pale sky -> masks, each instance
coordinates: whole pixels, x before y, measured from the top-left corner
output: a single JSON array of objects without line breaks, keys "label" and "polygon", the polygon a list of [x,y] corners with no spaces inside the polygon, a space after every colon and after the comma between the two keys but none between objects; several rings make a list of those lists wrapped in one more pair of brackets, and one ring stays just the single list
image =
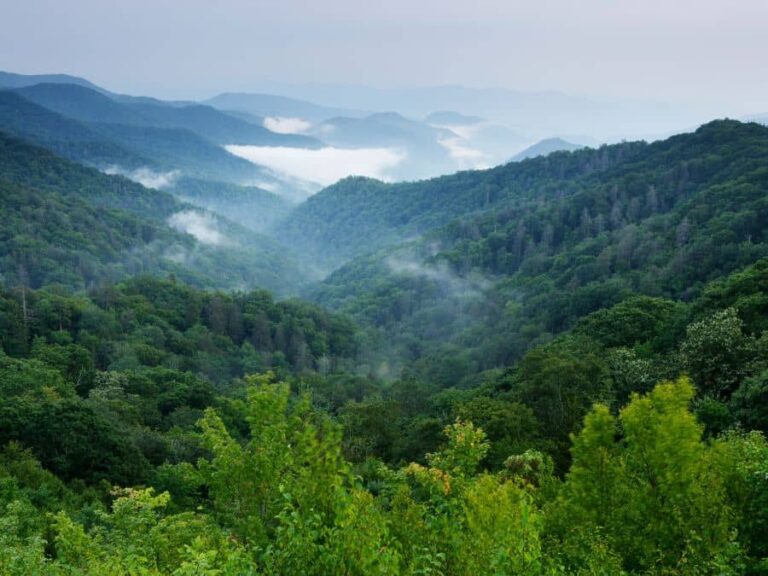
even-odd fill
[{"label": "pale sky", "polygon": [[173,98],[204,98],[226,90],[255,90],[268,82],[365,84],[387,88],[450,84],[483,87],[495,86],[523,90],[555,90],[573,94],[650,99],[701,106],[719,105],[734,113],[768,112],[768,0],[385,0],[373,2],[357,0],[0,0],[0,69],[23,73],[63,72],[83,76],[113,91]]}]

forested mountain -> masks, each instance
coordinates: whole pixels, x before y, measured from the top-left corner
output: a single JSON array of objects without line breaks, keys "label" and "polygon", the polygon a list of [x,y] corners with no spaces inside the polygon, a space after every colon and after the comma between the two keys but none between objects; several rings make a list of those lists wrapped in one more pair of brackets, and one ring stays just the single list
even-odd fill
[{"label": "forested mountain", "polygon": [[[544,169],[526,182],[528,187],[502,189],[510,200],[498,201],[498,208],[457,219],[407,246],[385,249],[339,268],[314,290],[312,297],[328,307],[343,310],[384,332],[385,346],[395,346],[390,356],[418,362],[429,375],[449,362],[453,369],[450,380],[514,361],[530,346],[570,327],[581,316],[623,300],[633,293],[689,299],[700,291],[703,284],[768,255],[768,201],[765,163],[768,162],[768,128],[724,120],[653,145],[631,144],[603,148],[604,158],[622,156],[627,160],[605,164],[605,170],[585,170],[565,184],[557,179],[546,180],[547,175],[577,162],[600,158],[601,151],[557,154],[462,177],[486,182],[490,175]],[[395,238],[391,228],[373,238],[385,242]],[[421,184],[424,196],[439,181]],[[393,219],[399,197],[389,197]],[[354,199],[361,187],[355,187],[348,195]],[[381,360],[392,369],[392,357]],[[478,195],[482,187],[467,188]]]},{"label": "forested mountain", "polygon": [[178,170],[191,177],[217,180],[238,184],[263,181],[274,182],[274,177],[264,168],[231,154],[221,147],[211,143],[195,133],[184,129],[105,123],[91,125],[96,132],[123,147],[149,157],[163,170]]},{"label": "forested mountain", "polygon": [[150,190],[123,177],[107,175],[96,170],[62,158],[12,137],[0,133],[0,177],[4,180],[39,190],[79,196],[98,206],[104,206],[129,210],[148,218],[160,220],[166,218],[181,206],[171,195],[158,191]]},{"label": "forested mountain", "polygon": [[[635,221],[639,216],[638,211],[647,199],[634,189],[643,186],[642,181],[655,185],[663,173],[668,180],[680,172],[686,180],[691,170],[705,164],[708,168],[684,183],[692,190],[727,179],[743,168],[753,171],[753,157],[762,155],[765,129],[755,124],[716,122],[696,132],[649,145],[643,142],[626,143],[551,155],[482,171],[469,171],[421,182],[390,184],[359,178],[347,179],[318,193],[296,209],[283,224],[280,231],[286,241],[302,246],[335,263],[414,237],[458,219],[494,213],[501,219],[510,214],[559,202],[593,187],[601,187],[605,184],[632,186],[632,197],[624,197],[619,208]],[[721,162],[738,162],[732,170],[711,158],[707,148],[710,144],[717,147],[713,154],[722,154]],[[611,206],[606,213],[593,215],[602,227],[609,219],[618,199],[609,199]],[[712,141],[712,134],[728,136],[723,143]],[[649,202],[658,204],[658,192],[654,192]],[[573,219],[581,220],[581,205]]]},{"label": "forested mountain", "polygon": [[0,226],[0,233],[4,239],[0,253],[3,280],[13,286],[26,285],[36,287],[56,283],[72,288],[82,288],[140,273],[174,273],[180,278],[197,285],[233,288],[261,286],[282,293],[294,293],[301,284],[302,276],[289,253],[273,241],[209,213],[199,212],[165,192],[150,190],[119,176],[110,176],[63,159],[0,133],[0,183],[4,218]]},{"label": "forested mountain", "polygon": [[[155,221],[141,219],[130,213],[96,207],[80,198],[48,191],[44,192],[19,186],[0,180],[0,205],[3,217],[0,233],[0,275],[6,285],[38,287],[52,283],[77,288],[94,285],[105,279],[129,275],[153,268],[162,270],[161,254],[148,249],[152,243],[167,246],[178,244],[188,250],[193,248],[194,243]],[[152,251],[154,263],[147,262]]]},{"label": "forested mountain", "polygon": [[63,116],[31,102],[12,91],[0,90],[0,130],[5,133],[34,143],[68,159],[97,166],[120,165],[127,169],[135,169],[141,167],[157,167],[153,161],[123,147],[79,122]]},{"label": "forested mountain", "polygon": [[233,182],[274,181],[273,177],[262,168],[235,156],[191,131],[183,129],[124,124],[98,123],[84,123],[60,115],[27,100],[13,92],[0,91],[0,128],[8,133],[28,140],[71,159],[101,168],[117,168],[126,172],[142,168],[160,171],[183,171],[191,176],[205,177]]},{"label": "forested mountain", "polygon": [[589,177],[609,169],[637,154],[646,147],[646,143],[638,142],[549,156],[520,163],[513,163],[488,170],[462,172],[425,181],[389,184],[362,178],[349,178],[323,190],[298,207],[278,229],[279,237],[289,244],[299,246],[321,262],[329,263],[331,268],[352,257],[417,236],[460,217],[493,209],[527,206],[572,193],[587,184]]}]

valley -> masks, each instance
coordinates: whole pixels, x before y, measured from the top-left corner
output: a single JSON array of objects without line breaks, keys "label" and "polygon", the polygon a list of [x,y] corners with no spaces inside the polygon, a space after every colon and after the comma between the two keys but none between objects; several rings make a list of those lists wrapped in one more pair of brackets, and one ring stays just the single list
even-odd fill
[{"label": "valley", "polygon": [[[120,94],[77,76],[0,74],[0,574],[301,574],[760,575],[768,564],[768,480],[768,125],[721,117],[665,137],[618,139],[595,127],[595,136],[573,136],[587,125],[572,110],[614,119],[618,108],[564,95],[440,87],[407,91],[348,88],[335,104],[321,85],[280,94],[228,92],[192,102]],[[620,127],[632,135],[637,117]]]}]

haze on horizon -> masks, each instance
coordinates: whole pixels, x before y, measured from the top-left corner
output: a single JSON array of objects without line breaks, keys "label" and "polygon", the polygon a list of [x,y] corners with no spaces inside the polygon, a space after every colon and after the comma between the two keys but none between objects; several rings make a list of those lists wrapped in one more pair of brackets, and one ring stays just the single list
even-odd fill
[{"label": "haze on horizon", "polygon": [[28,0],[6,3],[0,23],[0,69],[23,73],[63,72],[83,76],[114,91],[168,98],[206,98],[223,91],[256,91],[271,87],[310,84],[349,84],[396,88],[452,84],[534,91],[556,91],[600,97],[644,99],[689,106],[713,115],[741,115],[768,111],[768,34],[768,3],[760,1],[685,0],[636,2],[601,0],[568,1],[438,0],[391,0],[376,6],[349,0],[220,1],[186,0],[116,2],[112,0]]}]

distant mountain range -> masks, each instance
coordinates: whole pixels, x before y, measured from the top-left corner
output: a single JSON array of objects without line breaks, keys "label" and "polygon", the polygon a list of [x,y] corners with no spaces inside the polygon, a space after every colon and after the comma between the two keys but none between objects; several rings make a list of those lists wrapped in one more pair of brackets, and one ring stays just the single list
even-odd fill
[{"label": "distant mountain range", "polygon": [[90,123],[103,123],[189,130],[217,144],[237,144],[279,146],[320,147],[320,142],[306,136],[277,134],[261,126],[221,112],[209,106],[194,104],[177,106],[159,102],[145,102],[140,99],[118,101],[92,89],[72,84],[38,84],[15,90],[21,95],[31,101],[68,117]]},{"label": "distant mountain range", "polygon": [[[526,135],[529,143],[555,134],[566,135],[586,135],[600,142],[615,142],[628,139],[654,139],[698,125],[712,118],[716,114],[707,110],[699,111],[687,106],[640,100],[616,99],[574,95],[553,91],[526,91],[495,87],[481,88],[451,85],[404,88],[381,88],[368,86],[336,84],[293,84],[264,82],[257,85],[258,91],[283,94],[288,97],[309,100],[320,105],[330,105],[355,110],[394,111],[411,118],[424,118],[436,111],[457,111],[463,115],[481,117],[490,123],[502,125],[517,133]],[[508,150],[507,158],[515,151]]]},{"label": "distant mountain range", "polygon": [[[574,119],[587,118],[596,123],[622,111],[616,103],[554,93],[535,94],[499,89],[473,89],[455,86],[394,90],[383,90],[359,87],[305,86],[283,86],[284,95],[261,93],[222,93],[202,103],[177,101],[168,102],[149,97],[116,94],[81,77],[60,74],[25,75],[1,72],[0,79],[0,129],[74,160],[147,182],[167,183],[176,178],[210,182],[276,193],[293,203],[346,175],[367,175],[392,181],[420,180],[465,169],[476,169],[562,150],[574,150],[577,142],[596,142],[588,137],[547,139],[532,145],[536,133],[576,134]],[[334,165],[328,176],[314,178],[311,166]],[[651,107],[656,112],[670,112],[666,107]]]},{"label": "distant mountain range", "polygon": [[270,94],[238,93],[223,93],[205,101],[204,103],[224,111],[235,111],[249,114],[258,117],[273,117],[300,118],[312,122],[319,122],[337,116],[362,117],[370,113],[350,109],[322,106],[307,101]]},{"label": "distant mountain range", "polygon": [[[425,114],[406,115],[394,112],[368,112],[366,107],[320,105],[303,99],[267,94],[223,93],[204,102],[167,102],[149,97],[118,95],[85,79],[66,75],[25,75],[0,73],[0,128],[75,160],[130,176],[143,169],[185,177],[267,189],[295,201],[346,175],[362,174],[393,180],[417,180],[466,169],[488,167],[505,161],[531,143],[531,136],[449,107]],[[314,177],[306,168],[314,163],[333,163],[332,176]],[[447,99],[441,97],[431,105],[436,107]],[[329,155],[322,151],[330,147],[335,150]],[[460,97],[447,100],[460,104]],[[24,100],[13,100],[11,93]],[[390,105],[399,106],[396,98]]]}]

